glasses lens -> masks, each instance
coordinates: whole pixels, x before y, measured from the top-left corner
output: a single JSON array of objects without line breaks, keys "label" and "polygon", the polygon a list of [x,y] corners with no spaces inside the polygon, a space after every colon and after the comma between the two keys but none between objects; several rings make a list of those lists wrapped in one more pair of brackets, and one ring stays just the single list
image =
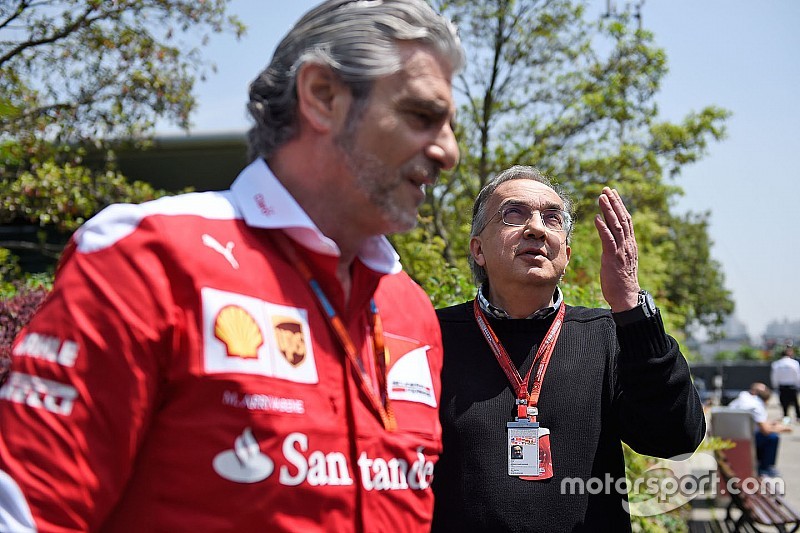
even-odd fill
[{"label": "glasses lens", "polygon": [[503,221],[505,224],[513,226],[525,226],[532,216],[532,211],[528,206],[517,204],[509,204],[503,208],[501,212]]},{"label": "glasses lens", "polygon": [[547,228],[556,231],[563,231],[566,227],[567,224],[565,212],[557,209],[546,209],[541,212],[542,221]]}]

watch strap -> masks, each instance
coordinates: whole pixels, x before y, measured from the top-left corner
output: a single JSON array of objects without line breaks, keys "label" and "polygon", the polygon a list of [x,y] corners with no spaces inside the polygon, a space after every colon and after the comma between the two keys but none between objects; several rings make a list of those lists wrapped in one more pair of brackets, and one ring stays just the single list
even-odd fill
[{"label": "watch strap", "polygon": [[652,295],[645,290],[639,292],[637,305],[632,309],[620,312],[611,312],[615,322],[618,326],[625,326],[638,321],[652,318],[658,313],[658,309],[655,305]]}]

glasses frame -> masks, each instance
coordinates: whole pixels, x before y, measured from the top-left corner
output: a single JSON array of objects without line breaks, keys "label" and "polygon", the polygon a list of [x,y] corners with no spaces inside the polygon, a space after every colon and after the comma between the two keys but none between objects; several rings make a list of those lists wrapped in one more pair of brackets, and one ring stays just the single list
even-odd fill
[{"label": "glasses frame", "polygon": [[[510,227],[524,227],[528,225],[537,212],[543,225],[543,227],[548,231],[561,234],[567,234],[571,231],[572,223],[572,217],[566,210],[555,207],[550,207],[542,209],[533,209],[527,204],[515,202],[510,202],[500,206],[498,210],[489,218],[478,233],[479,234],[487,227],[492,220],[499,215],[502,223]],[[515,224],[506,222],[503,211],[511,206],[520,206],[531,210],[531,216],[522,224]],[[546,211],[556,211],[561,213],[565,222],[564,228],[559,230],[548,227],[542,213]]]}]

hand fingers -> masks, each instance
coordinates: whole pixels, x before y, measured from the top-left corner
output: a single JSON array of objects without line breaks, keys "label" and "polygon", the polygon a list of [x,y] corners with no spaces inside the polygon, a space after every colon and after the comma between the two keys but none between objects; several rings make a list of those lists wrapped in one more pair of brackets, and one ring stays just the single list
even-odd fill
[{"label": "hand fingers", "polygon": [[[616,257],[624,271],[635,271],[638,263],[638,249],[633,228],[632,218],[617,190],[605,186],[598,200],[601,210],[606,237],[601,233],[604,252],[612,252]],[[600,233],[599,219],[599,215],[595,221]]]},{"label": "hand fingers", "polygon": [[601,241],[603,254],[616,254],[617,246],[615,238],[604,219],[601,215],[596,215],[594,220],[597,231]]},{"label": "hand fingers", "polygon": [[605,227],[612,244],[615,248],[623,246],[625,237],[623,228],[610,199],[611,193],[610,189],[604,188],[603,192],[599,197],[598,202]]},{"label": "hand fingers", "polygon": [[634,233],[632,219],[630,214],[625,206],[623,201],[617,190],[605,186],[599,198],[599,205],[605,221],[616,241],[618,246],[624,246],[630,239],[634,238]]}]

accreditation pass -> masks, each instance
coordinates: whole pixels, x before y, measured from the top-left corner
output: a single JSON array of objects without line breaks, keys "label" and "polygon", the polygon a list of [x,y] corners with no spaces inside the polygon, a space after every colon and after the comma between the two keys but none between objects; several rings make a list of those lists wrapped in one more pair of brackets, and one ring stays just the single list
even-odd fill
[{"label": "accreditation pass", "polygon": [[520,420],[513,422],[507,422],[508,438],[508,474],[512,476],[540,476],[539,452],[539,440],[538,435],[539,423],[526,420]]}]

